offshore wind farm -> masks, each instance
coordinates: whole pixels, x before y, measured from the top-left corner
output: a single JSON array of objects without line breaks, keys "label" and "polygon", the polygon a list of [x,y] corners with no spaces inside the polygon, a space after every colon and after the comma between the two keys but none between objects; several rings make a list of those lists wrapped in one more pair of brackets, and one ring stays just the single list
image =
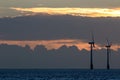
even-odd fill
[{"label": "offshore wind farm", "polygon": [[61,0],[0,0],[0,80],[120,80],[120,36],[119,38],[120,30],[120,1],[118,0]]}]

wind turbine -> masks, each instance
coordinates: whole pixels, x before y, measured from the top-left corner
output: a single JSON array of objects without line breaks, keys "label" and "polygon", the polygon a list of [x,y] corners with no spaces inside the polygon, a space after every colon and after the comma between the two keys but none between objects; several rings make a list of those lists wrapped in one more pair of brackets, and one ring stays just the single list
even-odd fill
[{"label": "wind turbine", "polygon": [[107,38],[106,42],[107,40],[107,43],[105,47],[107,48],[107,67],[108,71],[110,68],[110,64],[109,60],[110,54],[110,49],[112,45]]},{"label": "wind turbine", "polygon": [[92,32],[92,40],[89,42],[87,43],[90,44],[90,68],[92,71],[93,67],[93,48],[95,48],[94,36]]}]

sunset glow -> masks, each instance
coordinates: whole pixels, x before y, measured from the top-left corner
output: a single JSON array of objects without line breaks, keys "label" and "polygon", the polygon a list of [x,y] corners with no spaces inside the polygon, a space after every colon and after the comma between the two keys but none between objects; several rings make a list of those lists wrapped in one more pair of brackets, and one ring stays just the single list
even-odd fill
[{"label": "sunset glow", "polygon": [[[25,45],[29,45],[31,49],[33,49],[38,45],[43,45],[49,50],[53,49],[57,49],[64,45],[69,46],[67,47],[71,46],[75,46],[80,50],[84,49],[89,50],[90,50],[90,45],[86,42],[79,40],[64,40],[60,39],[62,40],[44,40],[30,41],[12,41],[8,40],[10,41],[6,40],[8,41],[5,40],[1,40],[0,43],[1,44],[16,45],[20,46],[25,47]],[[95,47],[96,50],[105,49],[105,47],[103,46],[98,45],[100,44],[96,44]],[[113,45],[111,48],[116,51],[120,48],[120,46],[118,45]]]},{"label": "sunset glow", "polygon": [[21,11],[22,13],[26,12],[39,13],[45,13],[51,15],[67,15],[78,16],[93,17],[120,17],[120,8],[44,8],[46,7],[40,8],[16,8],[12,7],[11,9],[18,10],[16,11]]},{"label": "sunset glow", "polygon": [[34,49],[36,47],[34,46],[40,45],[44,45],[48,50],[53,49],[57,49],[63,45],[69,46],[73,46],[73,45],[78,47],[80,49],[84,49],[89,50],[89,45],[86,43],[82,41],[78,40],[39,40],[35,41],[0,41],[0,44],[4,44],[13,45],[18,45],[24,47],[26,46],[24,45],[28,45],[32,48],[30,49]]}]

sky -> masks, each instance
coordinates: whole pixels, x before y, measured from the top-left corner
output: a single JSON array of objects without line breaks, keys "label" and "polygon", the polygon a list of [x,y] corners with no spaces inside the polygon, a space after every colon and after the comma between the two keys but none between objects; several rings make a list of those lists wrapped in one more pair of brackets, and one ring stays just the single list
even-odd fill
[{"label": "sky", "polygon": [[89,51],[90,49],[88,42],[91,41],[91,33],[93,33],[95,38],[95,46],[96,46],[95,50],[100,50],[105,49],[106,41],[107,38],[112,44],[112,45],[111,49],[115,51],[119,50],[120,46],[120,36],[119,38],[120,30],[120,5],[120,0],[1,0],[0,3],[0,44],[17,45],[24,47],[26,46],[24,45],[29,45],[33,51],[37,44],[38,45],[43,45],[49,50],[55,49],[59,49],[62,45],[71,46],[75,46],[80,50],[81,50],[85,49]]},{"label": "sky", "polygon": [[[119,24],[120,10],[119,5],[120,1],[118,0],[91,0],[93,1],[87,0],[48,0],[23,0],[25,1],[19,0],[20,1],[14,0],[8,0],[10,1],[3,0],[5,1],[0,1],[0,8],[1,28],[1,39],[4,40],[38,40],[41,42],[40,40],[51,40],[58,39],[65,40],[63,39],[72,40],[80,39],[80,43],[82,42],[84,43],[91,39],[87,35],[91,34],[91,32],[95,32],[95,34],[98,34],[94,36],[102,36],[101,35],[100,31],[103,31],[103,34],[104,35],[103,38],[106,39],[104,38],[109,38],[113,40],[117,40],[115,44],[114,50],[118,50],[116,49],[119,48],[119,41],[117,36],[116,38],[116,34],[119,34]],[[98,40],[100,43],[104,41],[104,45],[106,40],[99,40],[102,39],[102,37],[98,37]],[[31,34],[35,37],[28,37],[29,34]],[[55,30],[49,30],[48,31],[48,27],[52,27],[50,28]],[[57,28],[57,23],[59,26],[59,30],[56,30]],[[43,24],[44,23],[50,24],[50,26]],[[37,24],[36,26],[40,26],[39,27],[31,26]],[[67,29],[68,25],[70,27],[68,31]],[[6,17],[10,18],[10,20],[7,20]],[[88,26],[89,25],[93,28],[89,28]],[[106,31],[108,28],[109,25],[109,31]],[[41,29],[42,30],[41,32],[37,29]],[[38,20],[36,17],[37,15],[39,18]],[[50,22],[48,22],[48,20],[53,20]],[[23,32],[22,34],[20,31],[21,29]],[[30,25],[27,23],[31,22],[31,24]],[[85,47],[83,46],[84,47],[79,47],[79,49]],[[54,31],[58,31],[60,33],[58,33]],[[64,34],[64,35],[59,34],[61,33],[60,32]],[[56,35],[60,35],[62,36],[54,36]],[[20,20],[20,16],[21,18],[23,20]],[[28,16],[30,20],[27,19]],[[105,17],[111,17],[109,18],[105,19],[107,18]],[[63,31],[62,29],[65,27],[65,28]],[[44,33],[46,35],[41,35]],[[102,47],[104,46],[96,45]],[[8,25],[6,24],[4,23],[8,23]],[[19,27],[19,31],[18,29],[17,27]],[[106,32],[105,31],[104,33],[104,28]],[[66,17],[66,19],[63,18]],[[78,44],[76,45],[75,43],[76,47]],[[34,47],[32,46],[31,46],[32,48]],[[86,48],[87,50],[89,49],[87,48]],[[85,18],[80,18],[83,17]],[[86,18],[89,17],[91,18]],[[68,22],[63,22],[66,21]],[[40,24],[37,23],[42,23]],[[96,25],[99,24],[98,26]],[[37,35],[39,34],[40,36]],[[42,36],[41,38],[39,37]],[[33,22],[32,20],[33,18]],[[71,22],[72,20],[72,24]],[[24,30],[23,28],[24,26]],[[26,29],[26,33],[25,31]]]},{"label": "sky", "polygon": [[[60,8],[64,9],[67,8],[69,9],[64,11],[68,13],[69,13],[70,10],[72,12],[73,10],[73,13],[79,13],[79,7],[81,12],[81,9],[84,10],[84,8],[90,8],[86,10],[89,11],[88,12],[98,13],[102,12],[101,13],[105,12],[106,13],[112,12],[111,13],[106,15],[112,15],[110,14],[115,15],[120,14],[119,11],[119,7],[120,7],[119,5],[120,1],[118,0],[92,0],[93,1],[87,0],[34,0],[36,1],[32,0],[23,0],[25,1],[21,0],[17,1],[18,0],[5,0],[3,1],[4,0],[0,1],[0,15],[1,17],[10,16],[16,16],[21,15],[20,11],[28,11],[32,9],[30,8],[33,8],[31,12],[36,12],[34,11],[43,12],[45,11],[43,9],[47,10],[44,8],[50,8],[51,11],[52,9],[55,13],[56,11],[56,10],[54,11],[53,8]],[[77,7],[77,12],[72,9],[74,8],[76,9]],[[98,9],[92,9],[95,8],[100,8],[100,12]],[[62,12],[61,10],[57,9],[58,11]],[[36,10],[37,7],[37,9],[40,8],[40,10]],[[86,11],[85,9],[86,14],[87,13]],[[97,10],[99,11],[96,11]]]}]

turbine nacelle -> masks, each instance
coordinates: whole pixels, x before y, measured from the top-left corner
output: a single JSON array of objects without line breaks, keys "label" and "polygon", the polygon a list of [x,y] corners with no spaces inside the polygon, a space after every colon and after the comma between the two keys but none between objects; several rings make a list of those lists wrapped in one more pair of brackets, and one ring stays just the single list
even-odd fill
[{"label": "turbine nacelle", "polygon": [[95,42],[91,41],[92,42],[89,42],[87,43],[93,46],[91,47],[95,47]]},{"label": "turbine nacelle", "polygon": [[87,43],[89,44],[93,47],[95,48],[94,36],[93,32],[91,35],[91,39],[93,39],[89,42]]},{"label": "turbine nacelle", "polygon": [[107,45],[104,47],[109,48],[112,46],[112,45],[107,38],[106,42],[107,40]]},{"label": "turbine nacelle", "polygon": [[89,44],[94,44],[94,42],[89,42]]},{"label": "turbine nacelle", "polygon": [[104,47],[110,48],[111,46],[112,45],[107,45]]}]

